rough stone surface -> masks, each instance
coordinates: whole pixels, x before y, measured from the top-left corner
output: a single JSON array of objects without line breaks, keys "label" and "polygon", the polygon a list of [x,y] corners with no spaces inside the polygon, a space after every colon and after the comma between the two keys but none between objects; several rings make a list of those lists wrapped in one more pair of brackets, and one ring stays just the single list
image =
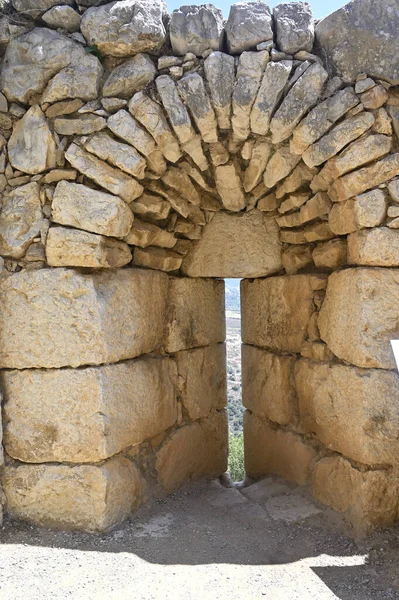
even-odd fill
[{"label": "rough stone surface", "polygon": [[314,263],[317,268],[326,268],[334,270],[346,265],[348,261],[348,245],[346,241],[338,239],[336,240],[332,240],[318,245],[313,251],[312,256]]},{"label": "rough stone surface", "polygon": [[247,193],[253,190],[260,181],[270,157],[272,149],[270,142],[266,140],[255,143],[249,163],[244,175],[244,188]]},{"label": "rough stone surface", "polygon": [[143,501],[144,484],[136,467],[127,458],[115,457],[100,465],[86,465],[74,466],[50,464],[32,465],[9,465],[5,470],[4,485],[9,513],[13,516],[46,527],[62,527],[66,529],[75,529],[90,532],[100,532],[109,529],[123,521]]},{"label": "rough stone surface", "polygon": [[167,75],[162,75],[156,79],[156,87],[175,133],[181,143],[185,144],[194,138],[195,132],[186,108],[181,100],[177,90],[177,88],[172,78]]},{"label": "rough stone surface", "polygon": [[306,338],[306,334],[309,321],[314,309],[313,297],[314,291],[325,288],[326,280],[324,276],[310,275],[293,275],[291,276],[275,277],[261,280],[243,281],[241,285],[242,329],[242,339],[245,343],[279,351],[300,352],[303,342]]},{"label": "rough stone surface", "polygon": [[246,203],[244,191],[242,187],[240,174],[238,166],[234,164],[216,166],[215,172],[215,180],[217,189],[223,204],[226,209],[232,211],[237,212],[243,209]]},{"label": "rough stone surface", "polygon": [[207,95],[202,77],[197,73],[193,73],[182,78],[178,83],[179,93],[185,101],[192,115],[204,142],[213,143],[218,142],[217,123],[214,111]]},{"label": "rough stone surface", "polygon": [[289,356],[279,356],[245,344],[242,347],[242,384],[243,404],[246,408],[259,415],[282,425],[286,425],[292,421],[297,412],[297,404],[293,376],[294,358]]},{"label": "rough stone surface", "polygon": [[81,18],[79,14],[75,10],[69,6],[55,6],[47,11],[42,17],[46,24],[55,29],[60,28],[65,29],[70,32],[75,32],[79,31]]},{"label": "rough stone surface", "polygon": [[171,278],[169,283],[168,312],[165,330],[164,346],[166,351],[170,353],[218,343],[225,341],[224,290],[224,282],[219,280],[213,280],[182,278]]},{"label": "rough stone surface", "polygon": [[142,156],[133,148],[114,139],[108,133],[102,132],[90,138],[84,148],[99,158],[108,162],[117,167],[126,173],[141,180],[144,176],[146,166],[146,162]]},{"label": "rough stone surface", "polygon": [[120,110],[109,118],[107,122],[108,127],[113,133],[127,142],[132,146],[137,149],[140,153],[148,158],[156,152],[156,146],[153,138],[138,124],[137,120],[130,116],[128,112],[124,110]]},{"label": "rough stone surface", "polygon": [[263,42],[272,41],[273,39],[272,18],[270,10],[266,3],[254,1],[256,2],[242,2],[231,5],[228,19],[225,26],[226,38],[228,50],[231,54],[240,54],[247,50],[254,50],[257,45]]},{"label": "rough stone surface", "polygon": [[217,412],[204,420],[190,424],[179,429],[166,441],[157,454],[156,467],[161,484],[169,491],[173,490],[185,481],[205,476],[214,476],[221,475],[227,468],[228,437],[227,418],[225,412]]},{"label": "rough stone surface", "polygon": [[8,154],[11,165],[16,169],[25,173],[36,174],[56,166],[56,145],[48,125],[44,114],[39,106],[33,106],[15,126],[8,144]]},{"label": "rough stone surface", "polygon": [[4,441],[8,455],[15,459],[30,463],[55,462],[98,462],[120,452],[125,448],[138,444],[165,431],[175,423],[177,416],[175,392],[175,366],[170,359],[144,358],[117,364],[80,369],[67,369],[4,371],[1,379],[7,406],[7,424]]},{"label": "rough stone surface", "polygon": [[362,228],[369,228],[376,227],[382,224],[386,216],[387,210],[387,202],[385,194],[382,190],[376,189],[361,195],[353,200],[349,200],[335,204],[332,208],[329,215],[329,226],[334,233],[340,235],[350,233]]},{"label": "rough stone surface", "polygon": [[206,76],[210,89],[211,96],[218,123],[220,129],[230,129],[231,119],[231,103],[235,80],[234,65],[234,58],[227,54],[220,52],[212,52],[204,62],[204,67]]},{"label": "rough stone surface", "polygon": [[300,160],[300,156],[291,153],[288,146],[281,146],[272,156],[267,165],[264,175],[264,182],[266,186],[271,189],[291,173],[297,165]]},{"label": "rough stone surface", "polygon": [[314,37],[314,21],[311,6],[305,2],[289,2],[280,4],[274,9],[273,14],[276,31],[277,46],[280,50],[289,54],[294,54],[301,50],[312,52]]},{"label": "rough stone surface", "polygon": [[102,54],[114,56],[130,56],[142,52],[158,52],[165,40],[166,34],[163,19],[164,6],[161,0],[124,0],[120,2],[112,2],[103,6],[90,8],[84,13],[81,23],[81,30],[89,45],[96,45]]},{"label": "rough stone surface", "polygon": [[136,266],[152,269],[168,272],[178,271],[182,263],[182,258],[178,253],[158,247],[149,247],[147,248],[136,248],[134,252],[133,262]]},{"label": "rough stone surface", "polygon": [[71,117],[67,118],[59,117],[54,120],[54,129],[59,135],[66,136],[83,136],[92,134],[92,133],[100,131],[106,127],[106,121],[102,116],[91,114],[84,114],[75,118]]},{"label": "rough stone surface", "polygon": [[108,97],[131,98],[134,93],[142,89],[155,78],[156,73],[156,69],[152,60],[147,54],[140,53],[129,59],[114,69],[112,71],[106,80],[103,87],[103,96]]},{"label": "rough stone surface", "polygon": [[368,230],[358,231],[348,236],[348,263],[354,265],[370,266],[395,267],[399,267],[399,232],[386,227],[382,227]]},{"label": "rough stone surface", "polygon": [[[38,271],[17,273],[1,282],[1,344],[0,365],[6,368],[46,368],[100,364],[123,360],[153,351],[161,344],[167,291],[167,277],[160,273],[132,269],[86,275],[65,269],[43,269]],[[18,329],[13,325],[18,321]]]},{"label": "rough stone surface", "polygon": [[223,212],[217,213],[212,220],[203,230],[201,239],[183,261],[182,269],[183,273],[191,277],[260,277],[270,275],[277,272],[282,268],[281,257],[281,247],[278,237],[278,227],[273,219],[259,211],[252,211],[244,214],[234,215]]},{"label": "rough stone surface", "polygon": [[223,19],[222,12],[212,4],[198,5],[186,5],[174,10],[171,16],[170,27],[170,37],[173,53],[178,56],[182,56],[188,53],[192,53],[197,56],[201,56],[207,49],[216,50],[221,50],[223,39]]},{"label": "rough stone surface", "polygon": [[289,247],[283,252],[282,259],[283,265],[285,270],[288,275],[294,274],[308,266],[312,265],[313,261],[312,256],[312,251],[311,247],[307,246],[298,246],[294,245]]},{"label": "rough stone surface", "polygon": [[261,135],[265,135],[269,132],[269,127],[272,116],[282,96],[292,69],[292,61],[285,60],[277,62],[270,62],[266,67],[250,117],[251,129],[253,132]]},{"label": "rough stone surface", "polygon": [[135,218],[134,222],[126,237],[124,239],[128,244],[141,247],[156,246],[166,248],[173,248],[175,245],[177,240],[173,234],[151,223],[148,223],[139,219]]},{"label": "rough stone surface", "polygon": [[356,268],[333,273],[329,278],[325,300],[321,309],[318,322],[321,336],[335,355],[339,358],[360,367],[373,368],[396,369],[396,365],[389,341],[398,339],[398,306],[397,299],[399,276],[395,269]]},{"label": "rough stone surface", "polygon": [[28,14],[32,18],[36,18],[52,7],[59,4],[67,5],[69,4],[73,4],[72,0],[12,0],[12,4],[15,9],[19,12]]}]

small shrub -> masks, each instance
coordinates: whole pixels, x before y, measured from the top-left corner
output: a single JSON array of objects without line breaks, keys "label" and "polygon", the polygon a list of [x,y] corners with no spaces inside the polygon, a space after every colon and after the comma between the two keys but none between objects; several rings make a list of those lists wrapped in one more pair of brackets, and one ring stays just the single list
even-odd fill
[{"label": "small shrub", "polygon": [[244,446],[243,433],[238,435],[230,435],[229,440],[229,452],[228,469],[231,477],[233,481],[241,481],[245,478],[244,461]]}]

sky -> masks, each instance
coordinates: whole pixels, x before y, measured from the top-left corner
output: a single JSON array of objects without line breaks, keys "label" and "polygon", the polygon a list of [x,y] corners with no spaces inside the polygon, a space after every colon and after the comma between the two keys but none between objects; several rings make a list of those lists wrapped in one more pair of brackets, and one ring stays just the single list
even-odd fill
[{"label": "sky", "polygon": [[[311,4],[315,18],[319,19],[326,16],[332,12],[345,5],[350,0],[306,0]],[[169,12],[185,4],[187,5],[194,4],[202,4],[206,3],[206,0],[196,2],[192,0],[166,0]],[[228,18],[229,8],[234,2],[227,0],[213,0],[210,2],[221,9],[225,18]],[[272,9],[283,0],[271,0],[267,3]]]}]

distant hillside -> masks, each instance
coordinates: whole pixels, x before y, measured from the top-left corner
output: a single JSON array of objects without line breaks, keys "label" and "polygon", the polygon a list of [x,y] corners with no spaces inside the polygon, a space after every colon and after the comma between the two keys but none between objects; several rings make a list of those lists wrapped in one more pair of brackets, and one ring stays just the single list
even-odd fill
[{"label": "distant hillside", "polygon": [[235,311],[240,311],[240,279],[225,279],[225,290],[226,306],[226,310]]}]

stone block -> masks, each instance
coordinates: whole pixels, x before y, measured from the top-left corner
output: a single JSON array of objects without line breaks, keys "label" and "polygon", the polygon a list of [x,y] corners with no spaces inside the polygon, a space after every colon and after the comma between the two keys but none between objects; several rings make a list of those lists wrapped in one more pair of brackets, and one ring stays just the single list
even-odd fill
[{"label": "stone block", "polygon": [[255,1],[253,2],[242,2],[231,5],[228,19],[225,26],[226,39],[228,50],[230,54],[240,54],[247,50],[254,50],[258,44],[267,41],[273,41],[272,17],[269,6],[262,2]]},{"label": "stone block", "polygon": [[202,348],[178,352],[176,356],[176,360],[179,379],[179,388],[181,400],[189,415],[190,419],[198,419],[206,417],[212,409],[221,409],[225,407],[227,402],[226,393],[226,349],[224,343]]},{"label": "stone block", "polygon": [[157,72],[153,62],[148,55],[140,53],[125,61],[120,65],[114,68],[106,80],[104,84],[102,93],[104,97],[114,97],[130,99],[134,93],[142,89],[155,78]]},{"label": "stone block", "polygon": [[235,80],[234,63],[234,58],[227,54],[220,52],[212,52],[204,62],[204,67],[207,80],[209,85],[213,106],[214,107],[218,123],[220,129],[230,129],[231,103]]},{"label": "stone block", "polygon": [[270,275],[281,270],[282,266],[281,257],[281,245],[279,239],[279,229],[274,219],[257,210],[246,213],[242,213],[235,215],[224,212],[217,212],[211,221],[203,229],[201,239],[196,243],[192,251],[185,257],[182,267],[183,273],[191,277],[257,277]]},{"label": "stone block", "polygon": [[335,234],[340,235],[351,233],[359,229],[376,227],[382,224],[386,216],[387,208],[387,198],[382,190],[376,189],[356,197],[356,199],[337,203],[332,207],[329,216],[329,224],[330,228]]},{"label": "stone block", "polygon": [[346,265],[348,261],[348,245],[346,240],[336,239],[324,243],[318,244],[313,251],[312,256],[314,263],[317,268],[325,268],[333,270],[337,269],[342,266]]},{"label": "stone block", "polygon": [[173,425],[177,417],[175,364],[169,359],[144,358],[122,363],[78,369],[22,370],[3,371],[2,382],[7,409],[5,413],[7,421],[4,436],[4,442],[8,455],[15,459],[28,463],[59,462],[70,462],[74,463],[97,462],[121,452],[126,447],[138,444],[161,433]]},{"label": "stone block", "polygon": [[169,278],[168,313],[166,321],[165,338],[164,343],[166,351],[170,353],[218,343],[225,341],[225,315],[224,282],[219,280],[212,280],[185,278]]},{"label": "stone block", "polygon": [[270,474],[277,475],[301,485],[306,485],[309,481],[313,464],[317,456],[317,452],[313,446],[303,440],[301,436],[285,430],[272,428],[267,421],[247,410],[244,414],[244,432],[245,470],[247,475],[254,478],[258,478]]},{"label": "stone block", "polygon": [[285,60],[277,62],[269,62],[265,70],[250,117],[251,123],[251,128],[254,133],[265,135],[268,133],[270,121],[275,110],[282,96],[292,70],[292,61]]},{"label": "stone block", "polygon": [[274,10],[273,14],[276,30],[277,45],[280,51],[290,54],[294,54],[301,50],[312,52],[314,37],[314,20],[311,7],[307,2],[287,2],[278,5]]},{"label": "stone block", "polygon": [[215,113],[208,97],[202,77],[197,73],[190,73],[178,81],[178,89],[181,96],[185,101],[190,111],[204,142],[210,143],[214,143],[218,141],[217,123]]},{"label": "stone block", "polygon": [[177,253],[167,249],[156,247],[149,247],[145,248],[135,248],[133,258],[133,264],[134,264],[140,267],[167,272],[173,272],[178,271],[182,263],[182,257]]},{"label": "stone block", "polygon": [[297,404],[293,376],[294,358],[290,356],[279,356],[255,347],[244,344],[242,348],[242,397],[243,405],[252,412],[282,425],[286,425],[293,420],[297,413]]},{"label": "stone block", "polygon": [[288,275],[292,275],[296,273],[302,269],[308,266],[313,264],[312,251],[312,247],[304,245],[294,245],[289,247],[283,252],[282,259],[283,265],[285,270]]},{"label": "stone block", "polygon": [[315,309],[313,298],[315,290],[325,289],[326,281],[326,276],[306,275],[297,275],[267,278],[269,279],[246,280],[241,283],[242,339],[244,343],[279,351],[299,353],[306,338],[306,334],[309,321]]},{"label": "stone block", "polygon": [[379,369],[365,370],[337,364],[316,363],[308,360],[300,360],[295,367],[295,382],[298,394],[301,424],[305,431],[315,434],[325,447],[336,451],[354,460],[368,465],[385,464],[399,464],[399,442],[397,434],[399,423],[399,408],[396,400],[399,392],[399,375],[395,372],[389,372]]},{"label": "stone block", "polygon": [[103,532],[117,525],[130,515],[133,510],[142,503],[144,491],[144,483],[136,467],[128,460],[119,456],[110,459],[101,465],[80,465],[74,466],[50,464],[33,465],[9,464],[5,469],[3,482],[7,501],[7,508],[10,516],[29,521],[41,526],[77,530],[89,532]]},{"label": "stone block", "polygon": [[207,49],[216,50],[221,50],[223,39],[223,18],[221,10],[210,4],[204,5],[185,5],[173,11],[171,15],[170,26],[170,37],[173,53],[178,56],[183,56],[190,52],[200,57]]},{"label": "stone block", "polygon": [[82,274],[75,271],[61,268],[16,273],[1,282],[0,289],[1,300],[0,305],[2,328],[0,336],[0,365],[4,368],[57,368],[65,366],[74,367],[114,362],[131,358],[153,351],[160,346],[164,324],[168,283],[166,275],[150,271],[132,269],[90,274]]},{"label": "stone block", "polygon": [[348,262],[353,265],[391,267],[399,267],[399,231],[391,229],[387,227],[381,227],[368,230],[357,231],[348,236]]},{"label": "stone block", "polygon": [[396,269],[361,268],[353,268],[334,273],[329,277],[325,301],[321,309],[318,322],[321,336],[335,355],[340,359],[360,367],[372,368],[397,369],[390,343],[399,337],[399,308],[397,300],[399,285],[399,275]]},{"label": "stone block", "polygon": [[157,455],[156,464],[159,480],[166,490],[171,491],[186,481],[203,477],[217,477],[226,471],[227,467],[228,441],[228,431],[227,416],[225,411],[214,413],[206,419],[184,426],[172,433],[161,447]]}]

